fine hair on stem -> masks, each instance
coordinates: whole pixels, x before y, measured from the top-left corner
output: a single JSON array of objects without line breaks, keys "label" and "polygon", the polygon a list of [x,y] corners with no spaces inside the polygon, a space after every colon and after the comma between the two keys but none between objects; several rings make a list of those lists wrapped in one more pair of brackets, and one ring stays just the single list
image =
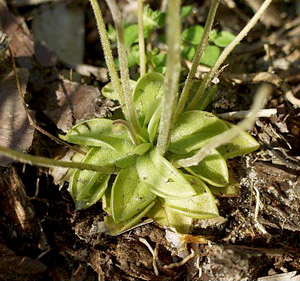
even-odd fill
[{"label": "fine hair on stem", "polygon": [[174,118],[174,111],[176,107],[176,103],[180,71],[181,64],[180,63],[181,32],[180,11],[180,0],[168,0],[167,27],[167,42],[168,46],[167,65],[167,69],[164,86],[164,92],[162,109],[160,125],[157,145],[159,153],[163,156],[167,150],[169,142],[171,131],[173,126]]}]

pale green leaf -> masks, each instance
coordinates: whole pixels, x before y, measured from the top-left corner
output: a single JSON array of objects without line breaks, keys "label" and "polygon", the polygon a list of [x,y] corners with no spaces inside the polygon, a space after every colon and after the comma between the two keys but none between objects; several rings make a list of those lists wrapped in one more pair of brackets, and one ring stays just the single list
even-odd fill
[{"label": "pale green leaf", "polygon": [[240,184],[236,180],[232,170],[229,170],[229,183],[225,186],[223,187],[209,186],[210,189],[213,194],[220,197],[234,197],[238,196],[239,192],[240,192],[241,188]]},{"label": "pale green leaf", "polygon": [[70,183],[70,189],[71,195],[75,203],[77,209],[85,209],[95,204],[102,196],[107,188],[108,182],[110,175],[104,175],[98,172],[83,170],[85,171],[76,170],[71,178]]},{"label": "pale green leaf", "polygon": [[182,19],[186,17],[192,13],[193,9],[193,5],[184,5],[186,6],[182,6],[181,9],[180,16]]},{"label": "pale green leaf", "polygon": [[[108,99],[115,100],[119,101],[119,98],[117,93],[114,89],[112,82],[108,82],[101,90],[101,94]],[[132,91],[133,91],[136,85],[136,81],[132,80],[130,80],[130,87]]]},{"label": "pale green leaf", "polygon": [[[74,201],[77,209],[84,209],[89,207],[94,204],[100,199],[104,192],[107,187],[108,181],[111,175],[104,175],[98,172],[91,171],[85,170],[75,170],[70,180],[69,190]],[[91,148],[88,153],[85,157],[82,162],[84,163],[93,164],[97,163],[100,166],[108,166],[116,163],[110,159],[106,159],[107,155],[106,151],[110,150],[114,154],[118,153],[113,150],[106,148]],[[102,155],[99,157],[100,153]]]},{"label": "pale green leaf", "polygon": [[157,131],[159,122],[161,115],[161,103],[156,109],[156,110],[153,114],[148,126],[148,130],[149,138],[150,142],[153,143],[157,134]]},{"label": "pale green leaf", "polygon": [[237,197],[241,189],[239,185],[239,184],[235,183],[237,184],[229,184],[223,187],[221,187],[211,186],[210,189],[213,194],[220,197]]},{"label": "pale green leaf", "polygon": [[183,113],[175,124],[174,128],[172,132],[170,140],[169,151],[173,152],[177,154],[185,154],[198,149],[202,147],[213,137],[223,132],[228,128],[224,122],[214,115],[208,112],[195,110]]},{"label": "pale green leaf", "polygon": [[153,206],[154,206],[155,202],[151,202],[146,208],[142,210],[139,214],[124,222],[122,222],[118,224],[116,224],[111,216],[107,216],[105,219],[106,225],[111,235],[117,235],[132,227],[138,223],[149,211]]},{"label": "pale green leaf", "polygon": [[154,113],[157,111],[158,107],[161,107],[162,99],[163,98],[158,98],[156,99],[151,103],[146,112],[143,125],[145,128],[146,126],[150,121],[153,117]]},{"label": "pale green leaf", "polygon": [[201,58],[200,63],[211,67],[214,66],[215,63],[219,57],[221,52],[220,48],[216,46],[207,46],[204,52],[202,57]]},{"label": "pale green leaf", "polygon": [[158,153],[156,149],[153,149],[150,153],[138,158],[137,157],[136,166],[140,179],[147,184],[149,188],[152,192],[161,197],[178,197],[182,198],[191,196],[196,194],[194,189],[180,172],[168,161]]},{"label": "pale green leaf", "polygon": [[118,149],[118,147],[123,145],[123,143],[130,145],[131,141],[127,131],[125,128],[119,125],[113,125],[113,121],[108,119],[100,118],[95,119],[91,119],[77,125],[70,129],[66,135],[60,137],[66,141],[77,144],[87,146],[102,147],[106,147],[112,149]]},{"label": "pale green leaf", "polygon": [[[196,166],[192,166],[185,169],[190,173],[204,181],[214,186],[224,186],[228,184],[229,178],[228,170],[227,165],[225,160],[222,156],[217,150],[213,150],[211,154],[206,157]],[[182,155],[176,154],[170,155],[170,159],[175,160],[175,161],[179,159],[191,157],[199,151],[191,151],[189,154]]]},{"label": "pale green leaf", "polygon": [[196,52],[196,46],[192,46],[186,45],[185,47],[184,45],[182,52],[182,56],[186,59],[192,61]]},{"label": "pale green leaf", "polygon": [[197,219],[207,219],[219,216],[215,200],[212,194],[207,186],[199,179],[197,177],[186,175],[187,179],[191,182],[189,183],[194,186],[197,191],[197,195],[184,198],[164,198],[165,202],[164,204],[165,208],[170,208],[175,212],[182,215]]},{"label": "pale green leaf", "polygon": [[150,190],[145,183],[141,181],[134,165],[132,165],[120,171],[117,176],[112,187],[111,198],[111,202],[110,204],[113,218],[116,223],[123,222],[128,220],[132,217],[140,212],[153,201],[157,197]]},{"label": "pale green leaf", "polygon": [[[139,45],[137,43],[130,48],[129,53],[127,56],[128,63],[128,67],[131,67],[136,65],[140,65],[139,49]],[[135,87],[132,87],[132,92],[134,88]],[[130,81],[132,81],[131,79]]]},{"label": "pale green leaf", "polygon": [[165,17],[165,13],[162,12],[158,10],[153,10],[151,9],[149,4],[144,6],[143,18],[144,28],[148,30],[153,30],[153,29],[162,27],[164,25]]},{"label": "pale green leaf", "polygon": [[181,36],[183,40],[192,44],[197,45],[200,43],[202,37],[204,32],[204,28],[202,26],[198,25],[195,25],[188,28],[183,31]]},{"label": "pale green leaf", "polygon": [[128,26],[124,29],[125,45],[127,49],[128,48],[134,43],[138,41],[138,26],[137,24],[133,24]]},{"label": "pale green leaf", "polygon": [[[202,96],[196,105],[194,106],[194,110],[200,110],[202,111],[212,102],[213,98],[214,95],[217,89],[217,85],[212,85],[211,87],[207,87],[207,88]],[[189,104],[199,88],[202,82],[202,80],[197,80],[195,79],[192,84],[192,88],[190,89],[190,93],[187,102],[187,104]],[[181,92],[184,85],[184,83],[183,82],[180,86]]]},{"label": "pale green leaf", "polygon": [[218,33],[219,32],[215,29],[212,29],[209,35],[209,41],[212,42],[213,42],[213,41],[216,37]]},{"label": "pale green leaf", "polygon": [[[259,144],[249,133],[245,132],[241,132],[239,136],[230,142],[226,144],[219,147],[218,150],[223,156],[226,159],[234,158],[235,157],[250,153],[258,149],[259,148]],[[232,124],[224,121],[225,124],[230,128],[234,126],[236,126]]]},{"label": "pale green leaf", "polygon": [[188,233],[192,224],[193,220],[192,218],[183,215],[173,211],[172,209],[163,207],[164,200],[160,198],[161,199],[158,198],[153,208],[148,212],[147,216],[151,218],[157,223],[163,226],[172,227],[173,227],[180,233]]},{"label": "pale green leaf", "polygon": [[151,61],[154,67],[156,68],[166,66],[166,64],[167,56],[168,55],[160,53],[162,54],[158,54],[154,56],[152,56]]},{"label": "pale green leaf", "polygon": [[213,39],[214,44],[220,47],[226,47],[234,40],[236,36],[230,32],[226,31],[222,31],[217,34],[217,36]]},{"label": "pale green leaf", "polygon": [[[107,186],[109,175],[103,175],[100,173],[95,172],[86,170],[75,170],[71,178],[70,183],[70,191],[73,198],[78,209],[86,208],[92,205],[98,201],[103,194]],[[100,166],[116,166],[120,168],[125,168],[135,163],[135,158],[132,152],[134,146],[122,143],[118,146],[118,150],[114,150],[106,147],[96,148],[91,148],[88,153],[85,157],[83,161],[85,163],[92,164],[96,164]]]},{"label": "pale green leaf", "polygon": [[132,154],[140,155],[141,156],[145,154],[152,146],[152,144],[150,143],[141,143],[140,145],[136,146],[132,152]]},{"label": "pale green leaf", "polygon": [[145,116],[151,105],[155,100],[160,98],[163,96],[163,92],[164,76],[159,73],[154,72],[152,73],[147,74],[138,80],[137,83],[136,87],[134,91],[134,99],[136,106],[137,111],[139,118],[141,125],[142,123],[143,125]]}]

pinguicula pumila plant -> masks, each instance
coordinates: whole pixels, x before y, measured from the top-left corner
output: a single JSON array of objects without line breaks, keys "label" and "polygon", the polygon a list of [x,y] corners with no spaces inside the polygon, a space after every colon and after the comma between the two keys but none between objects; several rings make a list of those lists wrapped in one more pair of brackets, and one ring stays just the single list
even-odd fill
[{"label": "pinguicula pumila plant", "polygon": [[115,0],[106,0],[114,21],[117,37],[118,56],[120,71],[120,78],[116,69],[104,20],[97,0],[90,0],[95,16],[107,66],[112,81],[102,88],[103,95],[115,100],[121,105],[123,118],[118,120],[99,118],[88,120],[73,127],[61,138],[70,143],[79,145],[83,154],[76,152],[71,163],[59,161],[47,162],[49,159],[31,157],[26,159],[19,153],[0,148],[0,152],[23,161],[47,166],[52,165],[69,167],[69,189],[77,209],[86,209],[101,200],[103,208],[107,214],[106,223],[111,234],[115,235],[135,225],[145,216],[152,218],[159,224],[176,228],[178,232],[187,233],[194,219],[206,219],[218,217],[218,210],[211,189],[223,188],[230,184],[226,160],[252,152],[260,146],[245,130],[254,122],[257,112],[263,104],[268,88],[263,88],[258,94],[253,106],[252,114],[238,125],[234,125],[220,119],[211,113],[204,111],[212,91],[207,89],[223,62],[234,48],[257,22],[272,0],[265,0],[261,7],[245,27],[224,50],[214,65],[201,82],[198,88],[193,87],[195,73],[208,42],[215,16],[220,0],[212,1],[201,41],[195,53],[191,68],[182,89],[179,85],[181,62],[181,33],[180,0],[169,0],[167,8],[166,29],[166,37],[168,48],[165,76],[150,69],[146,63],[143,24],[143,0],[138,0],[138,14],[140,77],[137,81],[130,80],[125,42],[122,14]]}]

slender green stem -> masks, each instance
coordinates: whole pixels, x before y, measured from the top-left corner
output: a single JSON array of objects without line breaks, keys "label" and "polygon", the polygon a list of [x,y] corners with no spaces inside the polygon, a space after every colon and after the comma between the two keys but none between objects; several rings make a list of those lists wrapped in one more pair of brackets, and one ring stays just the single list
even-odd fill
[{"label": "slender green stem", "polygon": [[130,87],[129,79],[129,73],[127,57],[125,43],[124,31],[121,12],[115,0],[106,0],[112,14],[112,15],[117,33],[118,45],[118,50],[120,66],[121,78],[123,91],[125,96],[125,104],[128,114],[126,118],[133,128],[137,134],[140,132],[140,126],[138,121],[136,109],[134,104],[132,91]]},{"label": "slender green stem", "polygon": [[[115,67],[114,60],[111,49],[105,25],[100,7],[98,3],[98,0],[90,0],[91,5],[95,16],[98,30],[103,50],[106,63],[113,86],[119,97],[119,98],[121,105],[125,104],[125,100],[123,91],[122,90],[120,81]],[[122,110],[125,116],[127,116],[126,107],[122,106]]]},{"label": "slender green stem", "polygon": [[262,15],[268,7],[271,4],[272,0],[265,0],[264,2],[256,13],[247,24],[235,38],[223,51],[213,67],[211,69],[206,75],[203,80],[197,92],[187,108],[187,110],[192,110],[196,105],[201,98],[204,93],[206,88],[213,78],[214,76],[218,71],[221,65],[232,51],[244,38],[248,33],[256,24]]},{"label": "slender green stem", "polygon": [[140,72],[142,78],[146,73],[146,66],[145,47],[144,35],[143,16],[143,0],[138,0],[138,23],[139,41],[139,47],[140,65]]},{"label": "slender green stem", "polygon": [[228,130],[220,134],[215,137],[210,141],[196,154],[192,157],[179,160],[178,161],[179,166],[184,167],[195,166],[200,162],[215,149],[224,144],[228,143],[239,135],[242,131],[250,129],[253,125],[256,119],[260,109],[264,106],[264,103],[266,99],[271,93],[273,89],[270,84],[263,84],[258,90],[253,103],[251,110],[251,114],[245,119],[235,126]]},{"label": "slender green stem", "polygon": [[140,142],[137,135],[136,134],[133,129],[127,121],[120,119],[116,120],[112,123],[115,125],[119,124],[120,125],[124,126],[127,130],[132,141],[135,146],[136,144],[136,146],[140,144]]},{"label": "slender green stem", "polygon": [[213,0],[212,4],[211,5],[206,23],[204,29],[204,33],[200,43],[193,59],[192,65],[184,85],[176,111],[175,120],[179,117],[179,116],[184,110],[186,102],[189,96],[190,91],[192,87],[193,81],[194,78],[197,70],[197,68],[200,63],[201,58],[208,43],[209,36],[211,31],[214,20],[218,6],[220,2],[220,0]]},{"label": "slender green stem", "polygon": [[158,140],[157,145],[159,153],[162,155],[167,151],[170,136],[174,121],[174,111],[176,107],[176,103],[181,64],[180,63],[181,30],[180,7],[181,0],[168,0],[167,27],[167,40],[168,48],[167,65],[167,69],[165,81],[164,86],[164,94],[162,106],[161,120],[160,123]]},{"label": "slender green stem", "polygon": [[70,162],[55,160],[43,157],[30,155],[20,152],[1,146],[0,147],[0,154],[23,163],[40,166],[47,167],[58,167],[71,168],[83,170],[89,170],[99,172],[106,174],[110,174],[116,172],[116,168],[112,167],[103,167],[101,166],[84,163],[76,162]]}]

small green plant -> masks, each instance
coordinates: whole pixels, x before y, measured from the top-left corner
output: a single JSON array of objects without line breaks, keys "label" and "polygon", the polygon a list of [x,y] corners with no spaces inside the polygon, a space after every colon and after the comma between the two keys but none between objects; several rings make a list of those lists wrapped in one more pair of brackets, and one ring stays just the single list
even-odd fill
[{"label": "small green plant", "polygon": [[128,66],[127,53],[129,42],[136,41],[125,37],[121,13],[115,0],[106,0],[114,20],[119,59],[120,77],[117,73],[104,21],[97,0],[90,0],[94,12],[111,81],[102,90],[103,95],[119,102],[121,106],[123,117],[117,120],[101,118],[89,120],[75,126],[61,137],[64,141],[79,145],[84,153],[75,153],[72,163],[57,161],[26,155],[0,147],[0,152],[16,159],[31,163],[47,166],[62,166],[69,167],[69,189],[77,209],[86,209],[102,199],[102,206],[107,214],[106,222],[111,234],[115,235],[137,224],[142,217],[147,216],[153,218],[157,223],[175,228],[180,232],[188,232],[194,219],[208,219],[218,216],[218,210],[211,190],[220,190],[230,185],[226,160],[255,150],[260,146],[245,130],[253,124],[258,110],[262,105],[268,89],[260,90],[254,104],[251,116],[237,125],[231,124],[204,110],[209,96],[213,94],[213,89],[205,90],[230,52],[246,35],[255,24],[272,0],[266,0],[258,11],[241,32],[231,41],[218,58],[202,82],[194,81],[195,72],[209,41],[219,37],[219,43],[228,40],[222,34],[213,36],[211,30],[215,14],[220,0],[213,0],[200,42],[195,52],[191,69],[182,88],[179,84],[181,65],[180,59],[183,33],[181,33],[181,16],[188,14],[188,8],[180,9],[180,0],[168,1],[166,20],[167,29],[166,40],[168,47],[165,76],[154,71],[146,62],[143,24],[156,25],[157,21],[152,18],[163,18],[159,13],[145,9],[146,21],[143,17],[142,0],[139,0],[139,20],[138,33],[141,76],[137,81],[130,80]]},{"label": "small green plant", "polygon": [[[139,52],[135,56],[139,62],[140,54],[146,52],[134,43],[143,41],[146,34],[150,34],[165,20],[162,13],[153,11],[147,6],[144,10],[143,33],[139,33],[137,25],[130,25],[123,29],[121,14],[114,0],[107,0],[115,22],[120,64],[122,89],[125,97],[126,85],[132,106],[125,105],[115,85],[118,80],[107,84],[102,90],[103,95],[118,102],[124,106],[124,118],[114,121],[102,118],[88,120],[74,127],[62,138],[66,141],[82,146],[88,153],[81,162],[119,169],[115,178],[108,174],[84,170],[75,170],[70,179],[70,192],[78,209],[88,208],[102,198],[103,207],[107,214],[106,223],[112,234],[117,234],[135,225],[143,216],[147,216],[164,225],[175,227],[178,231],[187,232],[194,219],[206,219],[218,216],[218,210],[210,186],[221,188],[230,185],[226,159],[242,155],[256,150],[260,145],[246,132],[239,132],[238,136],[228,143],[210,151],[199,163],[180,166],[180,159],[192,159],[210,140],[236,126],[219,119],[211,113],[200,110],[205,108],[205,100],[200,99],[193,110],[182,110],[178,96],[180,68],[181,38],[188,43],[202,46],[203,59],[207,53],[209,59],[212,55],[204,44],[209,40],[220,46],[225,47],[231,43],[234,38],[230,33],[210,31],[212,22],[219,1],[213,1],[206,30],[202,27],[197,25],[180,32],[180,14],[186,14],[188,8],[180,9],[180,0],[169,1],[167,19],[168,26],[172,25],[172,30],[167,28],[168,55],[166,62],[166,77],[148,68],[148,73],[141,76],[137,81],[129,80],[128,69],[121,69],[128,66],[126,58],[130,61],[130,55],[126,55],[126,51],[133,47]],[[108,41],[103,20],[96,15],[98,27],[103,47]],[[101,15],[97,0],[91,0],[94,11]],[[190,87],[191,93],[197,94],[189,79],[183,88]],[[117,77],[115,65],[106,58],[112,67],[109,72]],[[138,120],[133,122],[133,118],[127,118],[129,111]],[[214,66],[216,58],[207,63]],[[109,185],[109,178],[113,178],[113,184]],[[108,47],[106,53],[112,52]],[[157,57],[153,55],[152,62]]]}]

